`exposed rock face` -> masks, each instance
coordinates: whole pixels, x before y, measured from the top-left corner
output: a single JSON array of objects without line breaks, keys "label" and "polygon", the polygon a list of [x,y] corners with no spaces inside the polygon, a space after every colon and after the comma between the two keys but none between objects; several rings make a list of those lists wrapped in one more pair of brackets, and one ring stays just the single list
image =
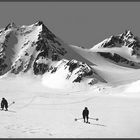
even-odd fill
[{"label": "exposed rock face", "polygon": [[117,47],[128,46],[126,47],[131,48],[133,49],[132,54],[132,55],[136,54],[140,54],[136,51],[140,49],[140,42],[137,36],[136,38],[132,33],[131,31],[125,31],[125,33],[123,33],[117,36],[112,36],[100,46],[104,47],[102,48],[108,48]]},{"label": "exposed rock face", "polygon": [[138,69],[140,68],[140,63],[134,62],[135,61],[130,61],[126,59],[115,53],[112,55],[111,53],[105,52],[98,52],[98,54],[99,54],[105,58],[109,59],[109,60],[114,62],[118,64],[119,65],[133,68]]},{"label": "exposed rock face", "polygon": [[62,68],[63,69],[66,71],[66,77],[64,77],[68,80],[72,80],[73,83],[79,83],[83,80],[85,79],[89,79],[88,82],[89,85],[91,85],[95,84],[99,82],[103,82],[106,83],[106,81],[99,76],[94,70],[93,68],[92,68],[87,64],[83,62],[78,61],[73,59],[74,60],[61,60],[59,65],[58,65],[54,67],[51,66],[48,71],[50,73],[56,73],[58,69]]},{"label": "exposed rock face", "polygon": [[[72,60],[67,63],[66,64],[66,69],[68,67],[70,73],[72,73],[76,68],[77,70],[78,71],[74,74],[77,74],[77,78],[72,82],[80,82],[81,81],[83,77],[90,76],[92,76],[93,72],[91,68],[92,67],[90,67],[86,64],[82,62],[79,62],[75,60]],[[71,76],[69,75],[68,75],[67,79]]]},{"label": "exposed rock face", "polygon": [[33,70],[35,74],[44,74],[47,69],[47,65],[45,64],[37,63],[38,60],[46,58],[52,59],[52,61],[56,61],[60,60],[59,56],[63,56],[68,52],[61,45],[61,40],[59,43],[59,41],[55,35],[44,25],[42,21],[41,21],[29,26],[24,26],[18,27],[13,23],[8,24],[5,28],[0,31],[0,75],[2,75],[11,70],[11,72],[17,74],[20,72],[25,72],[29,70],[29,68],[33,67]]},{"label": "exposed rock face", "polygon": [[[29,26],[25,26],[18,27],[13,23],[8,24],[5,28],[0,31],[0,75],[7,74],[5,73],[10,72],[14,74],[25,73],[31,70],[34,75],[42,75],[49,71],[51,74],[56,72],[58,68],[57,65],[58,62],[64,59],[65,61],[65,69],[69,68],[68,73],[66,79],[69,79],[73,72],[76,78],[72,81],[75,82],[80,82],[86,77],[90,77],[91,81],[90,84],[94,82],[95,83],[99,82],[98,78],[94,77],[95,74],[93,69],[87,64],[80,59],[82,61],[76,60],[78,54],[69,48],[69,46],[56,36],[44,25],[42,21],[40,21],[36,23]],[[59,67],[64,67],[60,65]],[[81,58],[81,56],[78,57]],[[72,59],[69,58],[74,58]]]}]

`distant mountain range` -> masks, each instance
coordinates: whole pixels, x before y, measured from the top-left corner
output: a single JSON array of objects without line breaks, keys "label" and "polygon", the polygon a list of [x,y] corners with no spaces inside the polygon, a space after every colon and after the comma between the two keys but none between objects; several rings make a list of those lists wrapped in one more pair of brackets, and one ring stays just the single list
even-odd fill
[{"label": "distant mountain range", "polygon": [[43,76],[44,74],[51,75],[55,75],[58,71],[63,73],[63,78],[70,81],[72,83],[79,83],[84,82],[88,85],[94,85],[98,83],[109,83],[108,79],[101,75],[98,69],[98,67],[103,71],[107,71],[107,68],[116,67],[120,68],[125,70],[126,68],[131,70],[140,69],[140,42],[139,38],[133,35],[130,31],[126,31],[121,34],[116,36],[112,36],[104,40],[100,43],[96,45],[89,49],[68,44],[64,42],[47,28],[42,21],[39,21],[34,24],[27,26],[24,25],[19,27],[12,23],[9,24],[4,28],[0,30],[0,76],[12,74],[17,76],[19,74],[23,75],[29,73],[35,76]]}]

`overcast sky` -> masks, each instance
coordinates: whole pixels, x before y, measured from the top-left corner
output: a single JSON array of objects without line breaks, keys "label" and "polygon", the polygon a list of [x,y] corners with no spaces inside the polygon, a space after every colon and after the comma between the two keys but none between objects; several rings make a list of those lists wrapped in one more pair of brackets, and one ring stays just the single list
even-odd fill
[{"label": "overcast sky", "polygon": [[121,33],[125,31],[126,29],[130,29],[134,34],[140,36],[140,2],[83,2],[28,2],[0,2],[0,27],[4,27],[10,22],[15,22],[16,25],[29,25],[34,23],[38,20],[42,20],[47,27],[64,41],[71,44],[76,45],[84,46],[89,48],[96,44],[100,42],[104,39],[112,35],[116,35]]}]

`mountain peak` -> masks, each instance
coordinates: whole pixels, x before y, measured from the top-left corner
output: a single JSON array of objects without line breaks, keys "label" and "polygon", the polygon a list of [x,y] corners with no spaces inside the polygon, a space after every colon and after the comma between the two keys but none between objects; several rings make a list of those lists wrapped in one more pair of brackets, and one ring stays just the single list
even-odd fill
[{"label": "mountain peak", "polygon": [[16,28],[17,27],[15,23],[13,22],[9,23],[5,28],[5,30],[12,28]]},{"label": "mountain peak", "polygon": [[133,33],[129,30],[124,30],[126,31],[121,34],[117,35],[113,35],[108,38],[104,40],[100,43],[94,46],[95,49],[95,47],[98,48],[108,48],[119,47],[119,48],[123,46],[127,46],[128,48],[133,47],[133,49],[138,47],[139,49],[140,45],[140,41],[138,37],[133,35]]},{"label": "mountain peak", "polygon": [[39,20],[40,21],[37,21],[34,25],[38,26],[43,25],[44,25],[43,21]]},{"label": "mountain peak", "polygon": [[38,21],[33,25],[36,26],[42,26],[42,30],[46,30],[50,32],[50,31],[47,27],[43,22],[43,21],[40,20]]},{"label": "mountain peak", "polygon": [[126,30],[124,34],[126,37],[133,37],[134,35],[133,34],[130,30]]}]

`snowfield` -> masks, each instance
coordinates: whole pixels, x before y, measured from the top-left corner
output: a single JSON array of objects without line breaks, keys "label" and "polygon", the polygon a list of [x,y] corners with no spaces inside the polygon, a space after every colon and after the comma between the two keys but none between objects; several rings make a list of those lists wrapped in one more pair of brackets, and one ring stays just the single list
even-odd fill
[{"label": "snowfield", "polygon": [[[3,138],[139,138],[140,136],[140,119],[139,121],[140,113],[140,95],[139,97],[140,88],[134,92],[129,90],[132,86],[133,90],[137,84],[137,83],[124,87],[125,86],[116,88],[108,87],[104,85],[99,85],[93,88],[87,89],[78,90],[74,89],[69,90],[65,89],[52,89],[48,87],[42,85],[41,79],[36,77],[35,78],[27,77],[18,77],[14,79],[5,77],[0,80],[0,96],[6,98],[9,102],[9,104],[15,101],[15,104],[11,105],[8,112],[4,111],[0,111],[0,117],[1,115],[0,124],[0,137]],[[86,105],[89,109],[91,118],[99,118],[98,121],[90,119],[91,124],[86,124],[82,122],[84,120],[75,121],[75,118],[80,118],[82,117],[81,113]]]}]

